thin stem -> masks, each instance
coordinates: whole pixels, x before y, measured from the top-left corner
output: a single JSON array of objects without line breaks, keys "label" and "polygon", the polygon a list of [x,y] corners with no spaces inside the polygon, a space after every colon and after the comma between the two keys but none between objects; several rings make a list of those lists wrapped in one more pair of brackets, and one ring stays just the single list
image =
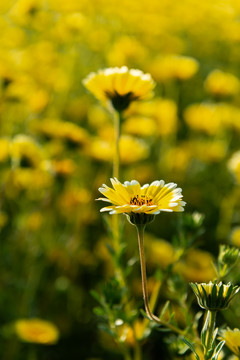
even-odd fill
[{"label": "thin stem", "polygon": [[209,309],[209,325],[207,335],[207,343],[205,348],[205,352],[204,359],[207,360],[209,359],[208,352],[211,348],[213,344],[213,335],[215,327],[216,315],[216,311],[210,311]]},{"label": "thin stem", "polygon": [[115,177],[119,179],[120,158],[120,151],[119,147],[120,135],[120,131],[121,115],[122,117],[121,113],[115,111],[113,116],[114,124],[115,142],[114,154],[113,165],[113,177]]},{"label": "thin stem", "polygon": [[161,320],[156,316],[152,313],[149,302],[149,299],[147,287],[146,265],[145,261],[144,244],[144,237],[145,225],[138,225],[137,227],[136,225],[138,237],[139,250],[140,260],[141,271],[142,283],[143,296],[145,307],[146,312],[148,317],[155,322],[160,325],[163,325],[167,327],[171,330],[179,334],[183,335],[185,333],[182,330],[169,323],[167,323]]}]

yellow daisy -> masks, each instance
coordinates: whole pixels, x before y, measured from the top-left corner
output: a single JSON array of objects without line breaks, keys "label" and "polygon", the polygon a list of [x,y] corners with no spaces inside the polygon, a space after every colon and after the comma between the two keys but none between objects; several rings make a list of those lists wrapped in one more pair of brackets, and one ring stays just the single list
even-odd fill
[{"label": "yellow daisy", "polygon": [[112,203],[112,205],[105,207],[100,210],[101,212],[108,211],[112,214],[131,213],[155,215],[160,213],[160,211],[175,212],[183,211],[185,203],[182,199],[181,189],[177,188],[177,184],[171,183],[165,184],[164,180],[155,181],[150,184],[146,184],[141,187],[138,181],[134,180],[130,182],[125,180],[124,185],[118,181],[119,180],[115,178],[110,180],[114,189],[110,188],[105,184],[98,190],[106,197],[97,199]]},{"label": "yellow daisy", "polygon": [[139,100],[143,100],[151,98],[153,94],[152,90],[156,86],[150,74],[145,74],[141,71],[136,69],[129,69],[125,66],[119,68],[109,68],[100,70],[96,73],[90,73],[83,81],[84,86],[99,100],[105,104],[110,103],[118,112],[125,110],[129,106],[132,101]]}]

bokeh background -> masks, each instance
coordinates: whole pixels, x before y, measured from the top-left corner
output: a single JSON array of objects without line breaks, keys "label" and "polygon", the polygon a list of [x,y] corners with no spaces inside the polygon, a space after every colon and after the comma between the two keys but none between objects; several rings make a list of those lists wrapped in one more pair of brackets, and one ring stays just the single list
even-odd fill
[{"label": "bokeh background", "polygon": [[[198,212],[204,214],[205,232],[196,240],[197,244],[175,269],[187,281],[209,281],[213,276],[211,265],[212,257],[216,256],[219,243],[240,245],[240,137],[240,2],[233,0],[172,1],[168,0],[117,1],[113,0],[6,0],[0,4],[0,189],[1,272],[0,321],[0,355],[2,360],[41,359],[80,359],[93,360],[122,358],[113,342],[98,329],[98,317],[92,312],[97,302],[90,294],[90,290],[97,289],[114,274],[113,264],[106,243],[110,243],[103,216],[99,214],[101,204],[94,202],[102,183],[108,184],[112,175],[113,129],[111,116],[82,85],[82,80],[91,72],[101,68],[125,65],[151,74],[156,83],[155,97],[147,103],[135,103],[125,112],[120,145],[121,159],[121,181],[135,179],[143,183],[163,179],[167,182],[173,181],[182,187],[187,213]],[[182,216],[176,213],[170,217],[164,214],[148,227],[147,258],[150,273],[165,267],[173,260],[172,236]],[[47,346],[22,342],[13,331],[15,320],[32,317],[44,319],[56,324],[60,334],[59,340],[55,345]],[[125,222],[126,261],[138,255],[134,229]],[[129,279],[140,308],[142,308],[139,265],[137,261]],[[147,359],[153,359],[159,336],[155,332],[150,339]],[[235,326],[240,314],[239,310],[232,322]]]}]

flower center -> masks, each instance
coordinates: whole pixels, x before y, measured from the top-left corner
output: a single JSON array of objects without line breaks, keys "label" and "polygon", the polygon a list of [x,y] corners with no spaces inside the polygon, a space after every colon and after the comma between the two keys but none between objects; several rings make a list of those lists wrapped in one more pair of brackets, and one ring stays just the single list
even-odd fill
[{"label": "flower center", "polygon": [[105,91],[105,93],[107,96],[111,101],[114,108],[118,111],[122,111],[126,109],[130,104],[133,101],[138,99],[138,96],[134,95],[133,92],[129,92],[123,95],[118,94],[118,93],[115,89],[113,92],[109,91]]},{"label": "flower center", "polygon": [[153,203],[153,199],[145,196],[146,195],[140,195],[142,196],[137,195],[133,197],[132,197],[130,201],[130,205],[137,205],[141,206],[146,204],[148,206],[154,205]]}]

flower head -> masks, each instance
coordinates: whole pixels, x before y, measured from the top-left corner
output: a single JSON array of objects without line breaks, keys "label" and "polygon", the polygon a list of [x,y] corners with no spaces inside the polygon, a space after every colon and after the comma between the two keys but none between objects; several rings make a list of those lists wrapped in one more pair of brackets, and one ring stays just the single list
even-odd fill
[{"label": "flower head", "polygon": [[138,181],[132,180],[131,182],[127,181],[123,184],[118,181],[119,180],[115,178],[111,180],[114,189],[110,188],[104,184],[99,190],[106,197],[97,199],[112,203],[113,205],[102,208],[100,212],[108,211],[112,214],[121,214],[119,213],[129,214],[131,223],[132,221],[135,225],[137,223],[149,222],[145,215],[152,215],[149,219],[153,219],[154,215],[159,214],[160,211],[175,212],[183,211],[185,203],[182,199],[182,189],[177,188],[177,184],[171,183],[165,184],[164,180],[155,181],[150,184],[146,184],[141,187]]},{"label": "flower head", "polygon": [[93,93],[96,98],[104,103],[110,102],[115,110],[122,111],[128,107],[132,101],[148,99],[152,97],[152,91],[155,85],[150,74],[144,74],[142,71],[134,69],[129,69],[125,66],[118,68],[109,68],[100,70],[96,73],[90,73],[83,81],[83,83],[88,90]]},{"label": "flower head", "polygon": [[48,345],[57,343],[59,336],[59,332],[56,326],[51,322],[35,318],[32,319],[21,319],[15,322],[15,327],[16,333],[21,340],[28,342]]},{"label": "flower head", "polygon": [[221,310],[226,308],[233,297],[237,294],[240,289],[238,286],[233,286],[230,282],[226,285],[221,282],[217,284],[210,282],[208,284],[204,283],[190,283],[190,287],[191,286],[198,300],[199,306],[207,310],[213,310],[211,311]]},{"label": "flower head", "polygon": [[233,330],[229,329],[231,328],[226,328],[228,329],[221,330],[219,336],[220,334],[219,338],[222,340],[225,340],[225,343],[228,348],[235,354],[239,357],[240,355],[240,331],[237,327]]}]

